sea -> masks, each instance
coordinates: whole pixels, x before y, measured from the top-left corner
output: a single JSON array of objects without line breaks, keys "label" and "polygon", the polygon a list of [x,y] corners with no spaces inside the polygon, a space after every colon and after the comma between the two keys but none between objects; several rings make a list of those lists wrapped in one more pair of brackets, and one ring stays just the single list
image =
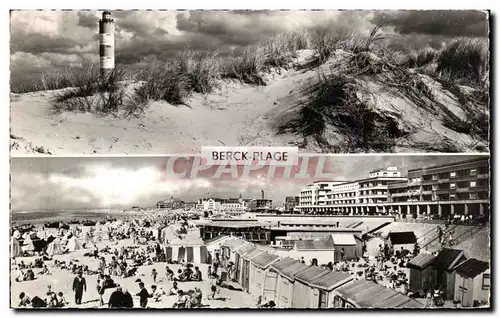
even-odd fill
[{"label": "sea", "polygon": [[17,212],[13,212],[10,214],[11,222],[17,224],[47,222],[81,220],[99,220],[107,218],[118,218],[121,216],[127,216],[127,212],[123,212],[123,210],[54,210],[50,211],[35,211]]}]

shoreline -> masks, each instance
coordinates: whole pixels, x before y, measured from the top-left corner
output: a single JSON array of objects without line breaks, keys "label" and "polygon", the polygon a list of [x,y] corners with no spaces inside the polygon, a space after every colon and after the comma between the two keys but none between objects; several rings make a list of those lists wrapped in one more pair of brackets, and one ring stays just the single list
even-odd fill
[{"label": "shoreline", "polygon": [[[111,211],[91,211],[93,210],[85,211],[78,210],[72,211],[64,211],[60,210],[58,211],[47,211],[33,212],[29,211],[25,212],[11,212],[9,220],[11,226],[26,225],[26,224],[39,225],[44,223],[57,222],[62,222],[67,223],[75,221],[86,221],[91,220],[100,221],[109,218],[126,219],[130,217],[139,216],[161,212],[160,210],[156,211]],[[26,218],[22,218],[23,214]]]}]

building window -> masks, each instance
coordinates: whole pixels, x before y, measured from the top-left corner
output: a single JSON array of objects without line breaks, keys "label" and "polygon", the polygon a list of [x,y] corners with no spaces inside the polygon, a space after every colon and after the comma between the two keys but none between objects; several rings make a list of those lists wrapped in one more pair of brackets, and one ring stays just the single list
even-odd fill
[{"label": "building window", "polygon": [[449,197],[450,200],[455,200],[456,198],[455,194],[450,194]]},{"label": "building window", "polygon": [[450,189],[456,189],[456,184],[454,183],[450,183]]},{"label": "building window", "polygon": [[438,180],[438,175],[432,175],[432,180]]},{"label": "building window", "polygon": [[475,169],[471,169],[470,172],[471,177],[472,176],[476,176],[477,174],[477,170]]},{"label": "building window", "polygon": [[476,187],[476,181],[471,181],[470,183],[470,187]]},{"label": "building window", "polygon": [[482,281],[482,288],[483,290],[490,289],[490,274],[483,274]]},{"label": "building window", "polygon": [[456,177],[456,172],[450,172],[450,178],[452,178]]},{"label": "building window", "polygon": [[470,193],[470,199],[478,199],[479,197],[478,198],[478,193],[472,192],[474,193]]}]

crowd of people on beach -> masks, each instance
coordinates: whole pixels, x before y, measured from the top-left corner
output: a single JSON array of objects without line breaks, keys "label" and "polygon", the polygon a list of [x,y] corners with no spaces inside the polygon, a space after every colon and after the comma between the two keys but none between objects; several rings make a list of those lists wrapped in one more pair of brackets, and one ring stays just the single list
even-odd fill
[{"label": "crowd of people on beach", "polygon": [[[199,282],[203,280],[203,275],[199,267],[191,263],[181,262],[181,268],[174,272],[167,264],[165,268],[165,281],[172,281],[172,286],[166,293],[159,284],[163,282],[159,277],[157,269],[153,268],[150,274],[153,281],[149,291],[140,277],[149,274],[141,271],[141,267],[161,262],[169,264],[179,264],[179,262],[166,258],[165,249],[161,247],[156,238],[157,233],[148,226],[154,224],[160,227],[179,223],[180,227],[176,235],[180,238],[192,227],[183,216],[154,214],[143,218],[120,222],[118,227],[106,224],[100,225],[106,227],[106,236],[99,238],[98,242],[108,240],[109,244],[99,249],[92,238],[97,238],[96,231],[90,231],[84,232],[79,225],[55,229],[52,235],[58,237],[66,237],[77,236],[90,244],[86,246],[88,251],[83,255],[98,263],[97,268],[86,266],[78,259],[64,261],[47,254],[45,248],[37,252],[38,257],[33,263],[25,264],[23,260],[14,259],[14,267],[16,274],[15,281],[20,282],[34,280],[40,275],[51,275],[54,269],[68,271],[75,276],[72,283],[72,290],[74,294],[74,305],[80,306],[88,287],[85,276],[97,276],[97,283],[95,287],[99,296],[98,306],[102,307],[106,305],[110,308],[134,308],[133,295],[125,288],[115,281],[131,277],[137,277],[137,291],[134,296],[139,298],[138,307],[147,308],[149,298],[154,302],[158,302],[167,296],[177,296],[173,308],[193,308],[201,306],[202,293],[199,287],[187,290],[179,289],[179,284],[183,282]],[[23,291],[19,296],[19,307],[63,307],[68,305],[63,293],[47,292],[46,297],[35,296],[31,298]],[[112,248],[115,243],[124,239],[130,239],[134,245]],[[108,299],[104,299],[105,291],[109,289],[114,289]],[[35,232],[34,227],[24,227],[22,230]],[[209,270],[209,276],[217,275],[215,271]],[[42,270],[36,274],[34,268],[39,268]]]}]

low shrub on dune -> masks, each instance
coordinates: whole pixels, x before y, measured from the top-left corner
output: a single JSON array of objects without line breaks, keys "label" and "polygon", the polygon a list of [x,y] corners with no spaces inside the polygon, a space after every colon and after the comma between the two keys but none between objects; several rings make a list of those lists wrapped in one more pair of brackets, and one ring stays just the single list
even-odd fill
[{"label": "low shrub on dune", "polygon": [[453,41],[440,51],[437,57],[437,67],[436,71],[442,74],[447,74],[455,80],[459,81],[464,84],[475,86],[483,83],[488,72],[488,49],[487,40],[476,38],[460,38]]}]

